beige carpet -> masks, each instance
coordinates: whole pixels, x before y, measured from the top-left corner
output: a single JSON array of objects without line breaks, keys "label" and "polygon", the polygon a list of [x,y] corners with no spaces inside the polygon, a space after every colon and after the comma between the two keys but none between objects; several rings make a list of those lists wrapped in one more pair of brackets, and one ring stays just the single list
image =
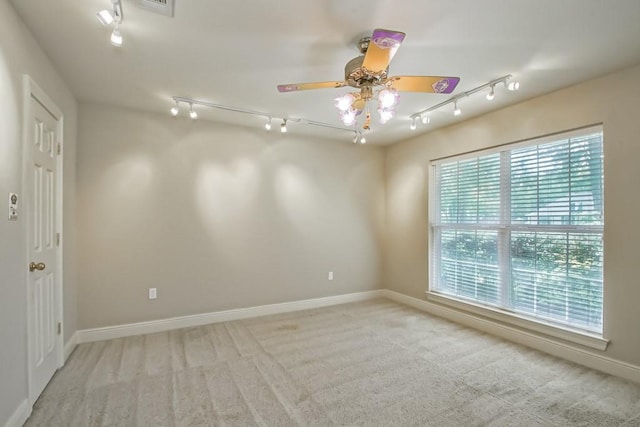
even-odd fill
[{"label": "beige carpet", "polygon": [[494,338],[386,300],[364,302],[80,345],[53,379],[35,405],[27,426],[233,426],[348,425],[377,426],[569,426],[640,426],[640,385],[612,377]]}]

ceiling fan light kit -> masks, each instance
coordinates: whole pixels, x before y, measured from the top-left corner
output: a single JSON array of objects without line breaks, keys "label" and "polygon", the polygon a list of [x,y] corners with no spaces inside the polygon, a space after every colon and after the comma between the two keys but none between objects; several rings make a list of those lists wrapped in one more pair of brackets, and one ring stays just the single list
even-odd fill
[{"label": "ceiling fan light kit", "polygon": [[327,88],[338,88],[348,86],[355,88],[359,92],[351,92],[335,99],[335,104],[340,112],[340,118],[345,126],[354,126],[357,122],[357,118],[365,111],[363,129],[368,130],[370,125],[369,102],[373,100],[375,91],[380,123],[385,123],[392,118],[399,100],[399,91],[448,94],[453,92],[460,79],[456,77],[426,76],[389,76],[388,71],[390,63],[405,37],[405,33],[399,31],[383,29],[374,29],[372,36],[360,39],[358,45],[361,55],[351,60],[346,64],[344,81],[334,81],[288,84],[278,85],[278,91],[283,92],[291,92],[303,90]]}]

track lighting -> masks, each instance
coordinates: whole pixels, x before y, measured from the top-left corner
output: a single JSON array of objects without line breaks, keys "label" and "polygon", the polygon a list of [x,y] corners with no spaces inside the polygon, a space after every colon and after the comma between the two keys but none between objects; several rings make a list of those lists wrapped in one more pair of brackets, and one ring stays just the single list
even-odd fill
[{"label": "track lighting", "polygon": [[454,110],[453,112],[454,116],[458,116],[462,114],[462,110],[457,106],[457,102],[458,101],[454,102]]},{"label": "track lighting", "polygon": [[412,120],[412,124],[411,122],[410,128],[411,130],[415,130],[417,126],[417,117],[413,117]]},{"label": "track lighting", "polygon": [[354,134],[353,143],[356,144],[359,142],[360,144],[364,144],[366,143],[366,139],[365,138],[360,131],[354,131]]},{"label": "track lighting", "polygon": [[428,124],[430,121],[428,114],[449,104],[454,104],[454,115],[458,116],[462,114],[462,110],[458,107],[457,102],[463,98],[470,96],[481,91],[485,91],[488,87],[489,91],[486,96],[487,100],[492,101],[495,97],[495,89],[497,84],[503,84],[510,91],[515,91],[519,89],[520,84],[516,81],[509,82],[513,75],[509,74],[490,81],[467,91],[459,93],[440,103],[415,113],[409,116],[410,118],[415,119],[420,118],[424,124]]},{"label": "track lighting", "polygon": [[494,92],[495,85],[491,85],[490,90],[490,92],[486,95],[486,99],[490,101],[494,99],[495,97],[495,90]]},{"label": "track lighting", "polygon": [[423,124],[425,124],[425,125],[430,123],[431,120],[430,117],[431,116],[426,115],[422,116],[422,120],[421,118]]},{"label": "track lighting", "polygon": [[199,116],[194,110],[194,106],[204,107],[260,117],[266,120],[264,126],[266,130],[272,129],[274,120],[283,120],[279,130],[283,133],[287,132],[287,122],[292,121],[296,123],[349,132],[355,132],[354,137],[354,142],[358,142],[358,140],[362,143],[366,142],[360,131],[346,128],[327,123],[296,117],[273,117],[271,113],[252,110],[209,102],[185,97],[173,96],[172,100],[174,104],[169,110],[172,115],[178,115],[180,112],[180,104],[188,105],[189,109],[189,116],[194,120]]},{"label": "track lighting", "polygon": [[97,13],[97,17],[99,21],[103,26],[110,25],[114,20],[114,18],[112,14],[109,10],[105,9]]},{"label": "track lighting", "polygon": [[110,25],[115,22],[115,27],[112,32],[110,37],[110,41],[113,46],[120,47],[123,43],[123,38],[121,33],[119,27],[123,20],[122,8],[120,0],[111,0],[112,6],[112,10],[105,9],[98,12],[96,16],[101,24],[105,26]]},{"label": "track lighting", "polygon": [[[358,116],[362,113],[367,102],[373,99],[372,89],[362,88],[361,93],[348,93],[334,99],[334,103],[340,113],[340,118],[345,126],[355,126]],[[394,116],[394,111],[399,99],[398,91],[391,88],[385,88],[377,92],[378,108],[381,123],[385,123]],[[370,116],[367,112],[364,129],[368,129]]]},{"label": "track lighting", "polygon": [[178,115],[179,111],[179,106],[177,101],[175,101],[175,104],[170,110],[171,115],[175,117],[176,116]]},{"label": "track lighting", "polygon": [[123,43],[123,38],[119,30],[119,26],[117,23],[116,26],[112,32],[110,39],[112,45],[117,47],[121,47]]}]

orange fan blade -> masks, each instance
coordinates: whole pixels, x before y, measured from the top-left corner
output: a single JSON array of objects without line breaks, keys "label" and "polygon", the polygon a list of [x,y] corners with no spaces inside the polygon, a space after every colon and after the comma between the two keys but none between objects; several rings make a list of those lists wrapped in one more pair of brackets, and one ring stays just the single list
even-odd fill
[{"label": "orange fan blade", "polygon": [[379,29],[375,29],[373,33],[363,61],[362,66],[371,72],[376,73],[386,70],[400,45],[405,37],[406,33],[391,30]]},{"label": "orange fan blade", "polygon": [[346,82],[342,81],[329,81],[325,82],[314,82],[308,83],[286,84],[277,86],[279,92],[290,92],[294,91],[314,89],[329,88],[338,88],[346,86]]},{"label": "orange fan blade", "polygon": [[391,84],[391,87],[399,91],[438,93],[448,94],[453,91],[459,82],[460,78],[456,77],[428,76],[395,76],[388,79]]}]

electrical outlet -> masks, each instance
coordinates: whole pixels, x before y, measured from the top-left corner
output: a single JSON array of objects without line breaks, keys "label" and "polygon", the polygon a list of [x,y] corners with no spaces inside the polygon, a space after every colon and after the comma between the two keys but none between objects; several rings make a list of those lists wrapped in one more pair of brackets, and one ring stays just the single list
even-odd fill
[{"label": "electrical outlet", "polygon": [[334,275],[333,272],[330,271],[328,274],[328,280],[330,280],[330,281],[334,279]]},{"label": "electrical outlet", "polygon": [[155,288],[149,288],[149,299],[152,300],[156,299],[157,297],[157,289]]}]

